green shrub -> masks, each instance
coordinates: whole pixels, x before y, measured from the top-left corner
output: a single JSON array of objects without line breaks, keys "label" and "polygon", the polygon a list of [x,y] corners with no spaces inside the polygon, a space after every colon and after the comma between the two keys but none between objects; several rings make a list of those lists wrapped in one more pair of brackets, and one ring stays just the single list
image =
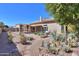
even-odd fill
[{"label": "green shrub", "polygon": [[34,39],[35,38],[31,37],[26,38],[31,41],[34,40]]},{"label": "green shrub", "polygon": [[34,32],[35,35],[37,35],[37,32]]},{"label": "green shrub", "polygon": [[34,32],[35,35],[40,35],[38,36],[43,35],[44,35],[44,32]]},{"label": "green shrub", "polygon": [[69,53],[73,51],[69,45],[65,45],[63,48],[66,53]]},{"label": "green shrub", "polygon": [[13,37],[11,32],[8,32],[8,39],[10,43],[14,42],[12,41]]},{"label": "green shrub", "polygon": [[20,41],[22,44],[26,44],[26,37],[22,34],[24,33],[20,33],[19,37],[20,35]]}]

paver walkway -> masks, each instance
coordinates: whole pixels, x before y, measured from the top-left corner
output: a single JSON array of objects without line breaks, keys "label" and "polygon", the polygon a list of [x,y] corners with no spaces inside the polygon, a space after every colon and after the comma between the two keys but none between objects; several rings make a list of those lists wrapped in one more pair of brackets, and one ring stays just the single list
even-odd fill
[{"label": "paver walkway", "polygon": [[30,49],[30,51],[32,56],[38,56],[39,54],[39,47],[41,46],[42,42],[42,40],[37,40],[34,42],[33,43]]},{"label": "paver walkway", "polygon": [[38,35],[30,34],[25,34],[26,36],[30,36],[34,38],[35,39],[32,43],[31,47],[29,49],[30,52],[29,52],[31,56],[38,56],[39,54],[39,48],[41,47],[43,39],[39,36]]}]

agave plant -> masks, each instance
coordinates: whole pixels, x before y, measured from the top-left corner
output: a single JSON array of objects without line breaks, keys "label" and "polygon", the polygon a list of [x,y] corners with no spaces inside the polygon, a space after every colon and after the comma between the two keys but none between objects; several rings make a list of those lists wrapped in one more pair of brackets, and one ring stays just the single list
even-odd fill
[{"label": "agave plant", "polygon": [[55,30],[53,33],[51,33],[52,38],[55,40],[57,39],[57,35]]},{"label": "agave plant", "polygon": [[65,37],[62,33],[60,34],[59,34],[55,31],[52,33],[51,34],[52,39],[58,41],[56,40],[63,41],[64,41]]}]

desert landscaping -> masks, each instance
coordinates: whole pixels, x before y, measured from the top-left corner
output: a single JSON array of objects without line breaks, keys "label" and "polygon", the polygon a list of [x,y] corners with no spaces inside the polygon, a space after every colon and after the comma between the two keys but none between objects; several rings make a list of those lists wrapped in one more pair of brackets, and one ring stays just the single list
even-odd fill
[{"label": "desert landscaping", "polygon": [[60,34],[59,38],[57,35],[56,37],[52,35],[55,35],[55,33],[49,34],[47,34],[47,36],[44,37],[44,35],[46,35],[46,33],[42,35],[41,33],[39,34],[40,33],[35,34],[37,33],[31,33],[25,34],[27,33],[12,32],[2,32],[0,39],[1,37],[0,41],[1,39],[0,43],[1,41],[0,45],[1,49],[0,50],[0,55],[4,55],[7,56],[5,55],[16,56],[14,55],[18,56],[22,56],[20,55],[25,56],[70,56],[79,55],[79,43],[76,37],[73,36],[73,34],[70,34],[67,40],[68,41],[63,40],[63,36],[62,38]]},{"label": "desert landscaping", "polygon": [[[0,20],[0,56],[79,56],[79,12],[78,8],[79,6],[78,2],[77,4],[73,3],[75,4],[68,3],[70,4],[62,3],[57,4],[59,3],[52,4],[54,3],[47,3],[45,4],[1,4],[2,8],[0,13],[2,17]],[[8,8],[5,7],[7,6]],[[2,11],[2,15],[1,13]],[[49,16],[48,14],[49,12]],[[28,7],[29,6],[31,7]],[[40,16],[41,15],[43,16]]]}]

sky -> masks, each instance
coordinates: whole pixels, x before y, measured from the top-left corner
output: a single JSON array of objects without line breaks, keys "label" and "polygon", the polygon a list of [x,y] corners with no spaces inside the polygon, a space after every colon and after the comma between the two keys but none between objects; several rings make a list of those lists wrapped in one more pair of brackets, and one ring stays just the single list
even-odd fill
[{"label": "sky", "polygon": [[45,8],[45,4],[39,3],[24,3],[26,4],[22,3],[16,3],[18,4],[14,3],[13,4],[9,3],[6,3],[8,4],[3,3],[5,4],[0,4],[0,22],[4,22],[6,25],[13,26],[17,24],[29,24],[39,20],[40,16],[44,18],[50,18],[49,14],[46,10]]}]

